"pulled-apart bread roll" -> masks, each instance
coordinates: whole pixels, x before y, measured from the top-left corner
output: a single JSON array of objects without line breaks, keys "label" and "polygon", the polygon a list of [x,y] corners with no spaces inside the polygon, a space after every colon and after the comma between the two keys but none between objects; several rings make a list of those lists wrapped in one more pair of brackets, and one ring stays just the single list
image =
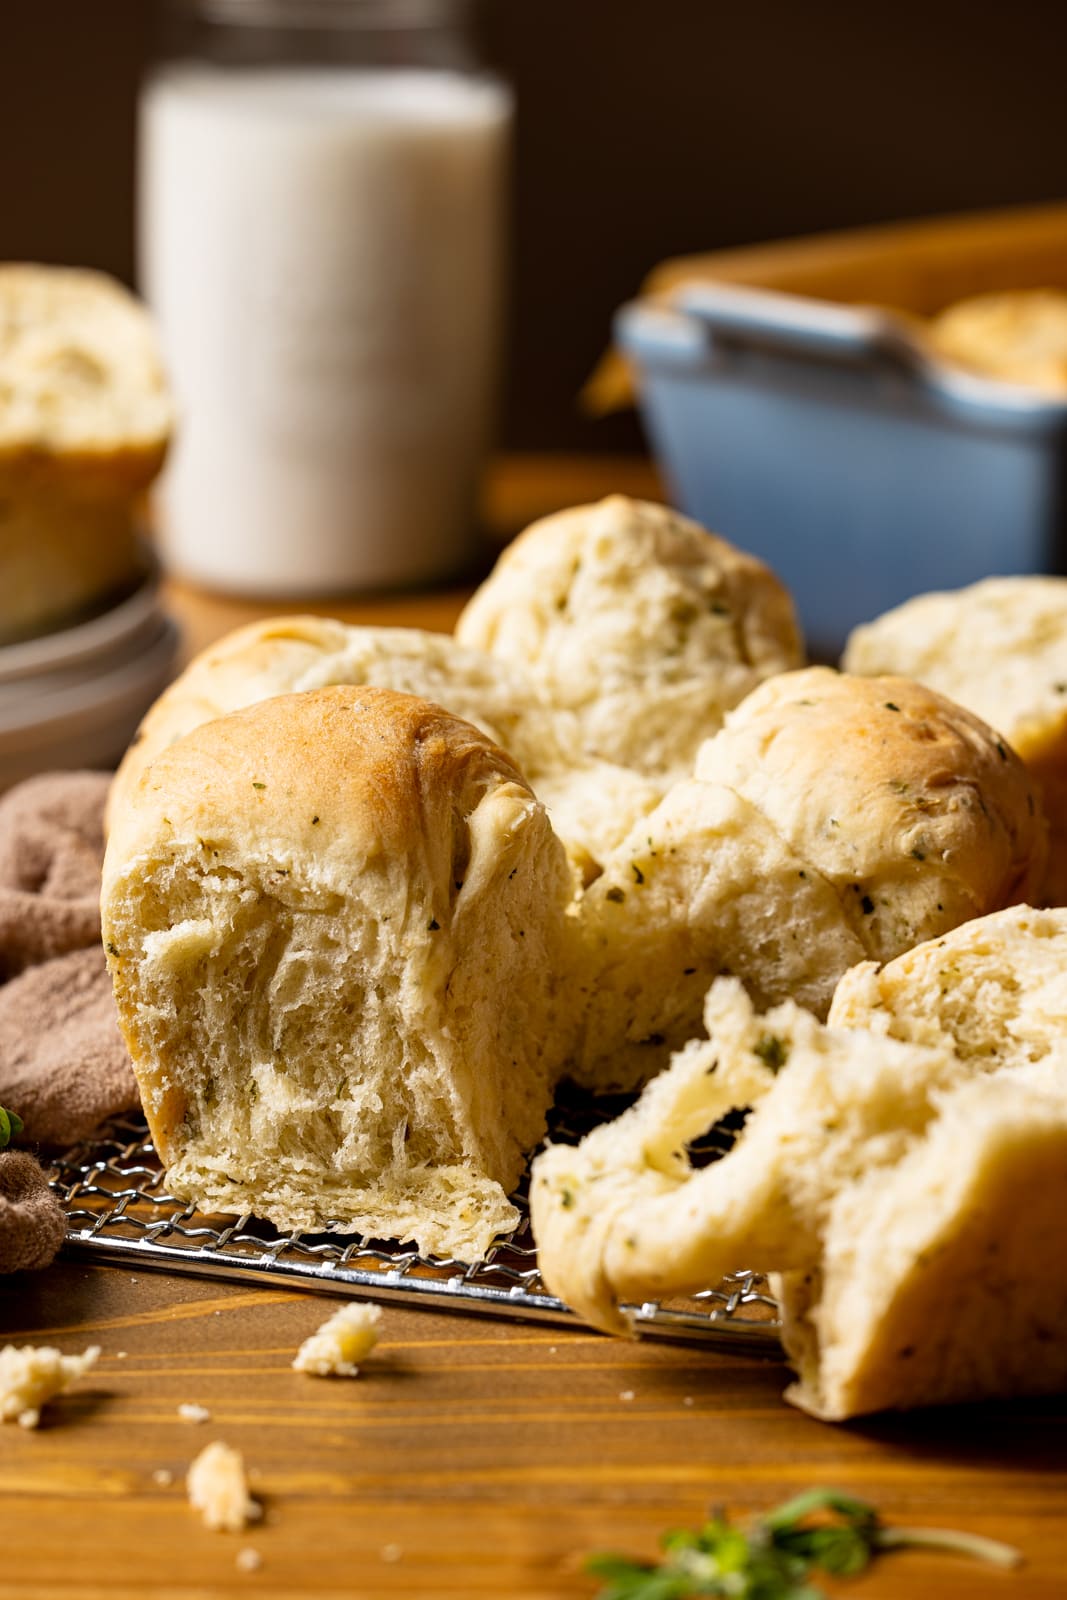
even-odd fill
[{"label": "pulled-apart bread roll", "polygon": [[856,674],[900,673],[919,680],[968,708],[994,727],[1019,754],[1042,790],[1051,846],[1048,877],[1041,897],[1054,904],[1067,904],[1067,577],[994,577],[957,591],[921,595],[853,631],[847,644],[842,666]]},{"label": "pulled-apart bread roll", "polygon": [[654,775],[688,776],[699,743],[719,728],[726,713],[768,675],[800,665],[803,653],[792,603],[785,588],[766,566],[666,507],[614,496],[599,503],[562,512],[531,525],[505,552],[460,616],[456,639],[530,675],[547,703],[570,710],[576,717],[586,754]]},{"label": "pulled-apart bread roll", "polygon": [[829,1016],[830,1025],[868,1030],[926,1046],[951,1049],[965,1061],[1014,1066],[1039,1061],[1067,1042],[1067,909],[1037,910],[1021,904],[969,922],[902,955],[883,967],[865,962],[846,973],[836,989]]},{"label": "pulled-apart bread roll", "polygon": [[366,1235],[415,1240],[421,1251],[477,1259],[516,1216],[506,1197],[541,1134],[562,1047],[557,988],[571,878],[562,846],[512,760],[472,726],[422,700],[385,690],[337,687],[270,700],[205,725],[160,754],[115,815],[104,866],[103,927],[118,1008],[154,1139],[174,1192],[206,1209],[256,1213],[287,1229],[335,1224]]},{"label": "pulled-apart bread roll", "polygon": [[634,822],[654,807],[667,785],[627,769],[582,757],[580,729],[573,714],[546,705],[520,668],[461,645],[447,635],[411,628],[361,627],[308,615],[261,620],[235,631],[199,654],[150,708],[118,770],[109,795],[107,817],[109,829],[141,775],[162,750],[207,721],[274,696],[335,685],[368,685],[422,696],[474,724],[513,756],[548,808],[581,876],[595,876],[600,859],[626,835]]},{"label": "pulled-apart bread roll", "polygon": [[[595,1130],[576,1148],[553,1146],[535,1161],[530,1201],[541,1270],[549,1287],[594,1325],[628,1332],[626,1305],[709,1287],[731,1271],[772,1271],[783,1315],[783,1343],[800,1376],[787,1397],[818,1416],[835,1420],[886,1408],[1059,1390],[1067,1381],[1067,1280],[1058,1268],[1067,1191],[1067,1052],[1061,1042],[1044,1061],[1009,1067],[992,1058],[964,1060],[947,1047],[926,1048],[871,1033],[828,1028],[789,1001],[760,1018],[737,981],[722,979],[708,993],[705,1017],[709,1040],[690,1043],[624,1116]],[[709,1167],[694,1169],[685,1148],[727,1112],[752,1107],[732,1151]]]},{"label": "pulled-apart bread roll", "polygon": [[335,685],[373,686],[416,695],[440,705],[473,724],[521,761],[527,753],[515,730],[524,717],[538,713],[537,696],[523,675],[455,643],[450,636],[412,628],[359,627],[328,619],[299,615],[257,621],[233,632],[198,654],[148,711],[116,775],[108,801],[108,824],[110,828],[142,774],[161,751],[204,723],[272,697]]},{"label": "pulled-apart bread roll", "polygon": [[124,590],[140,571],[135,512],[136,499],[161,468],[172,425],[172,408],[154,328],[144,307],[119,283],[99,273],[35,265],[0,264],[0,644],[57,625]]},{"label": "pulled-apart bread roll", "polygon": [[1023,765],[998,736],[963,709],[905,679],[860,679],[813,667],[768,680],[727,717],[726,726],[698,752],[695,779],[677,784],[611,855],[576,907],[586,1013],[572,1068],[577,1079],[593,1088],[630,1087],[660,1068],[669,1050],[699,1032],[703,997],[712,978],[726,971],[740,977],[760,1005],[790,997],[824,1017],[841,973],[868,956],[881,962],[974,916],[1032,897],[1045,868],[1045,826]]}]

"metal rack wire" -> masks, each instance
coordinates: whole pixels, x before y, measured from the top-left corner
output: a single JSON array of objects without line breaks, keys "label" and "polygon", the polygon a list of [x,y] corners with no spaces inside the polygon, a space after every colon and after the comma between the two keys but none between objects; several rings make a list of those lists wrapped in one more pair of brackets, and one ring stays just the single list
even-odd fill
[{"label": "metal rack wire", "polygon": [[[290,1288],[350,1297],[372,1293],[383,1301],[573,1325],[577,1319],[562,1302],[548,1293],[541,1280],[528,1218],[525,1180],[513,1199],[522,1220],[511,1235],[496,1242],[483,1260],[471,1263],[421,1256],[412,1248],[328,1229],[320,1234],[282,1233],[247,1214],[237,1218],[205,1215],[170,1194],[144,1122],[139,1116],[119,1119],[53,1161],[48,1176],[68,1215],[66,1251],[111,1264],[255,1283],[276,1282]],[[744,1272],[686,1300],[630,1307],[635,1331],[642,1336],[707,1341],[774,1355],[779,1351],[776,1309],[761,1276]],[[574,1098],[558,1106],[549,1133],[554,1142],[574,1142],[604,1111]],[[731,1143],[730,1130],[718,1129],[709,1138],[697,1159],[712,1159]]]}]

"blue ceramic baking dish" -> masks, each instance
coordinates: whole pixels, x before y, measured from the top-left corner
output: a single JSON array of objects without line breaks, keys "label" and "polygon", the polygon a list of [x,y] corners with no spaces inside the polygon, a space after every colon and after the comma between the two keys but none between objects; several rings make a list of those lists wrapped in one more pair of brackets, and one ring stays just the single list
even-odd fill
[{"label": "blue ceramic baking dish", "polygon": [[616,341],[632,367],[647,432],[679,505],[714,531],[766,559],[794,593],[813,655],[835,658],[850,628],[921,591],[960,586],[991,574],[1067,571],[1067,402],[954,369],[931,357],[907,315],[733,283],[696,282],[674,288],[669,303],[644,298],[621,308],[615,323]]}]

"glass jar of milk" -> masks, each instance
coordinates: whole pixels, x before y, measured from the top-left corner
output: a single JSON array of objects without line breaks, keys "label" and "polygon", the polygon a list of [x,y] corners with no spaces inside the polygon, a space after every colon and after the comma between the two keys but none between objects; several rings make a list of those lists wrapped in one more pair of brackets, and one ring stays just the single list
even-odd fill
[{"label": "glass jar of milk", "polygon": [[179,408],[179,432],[160,492],[160,538],[165,560],[180,574],[206,585],[250,595],[293,598],[435,579],[462,568],[475,546],[475,495],[492,423],[501,320],[504,221],[511,99],[503,85],[478,70],[469,50],[464,0],[181,0],[170,5],[167,54],[144,87],[140,131],[139,255],[142,288],[158,319]]}]

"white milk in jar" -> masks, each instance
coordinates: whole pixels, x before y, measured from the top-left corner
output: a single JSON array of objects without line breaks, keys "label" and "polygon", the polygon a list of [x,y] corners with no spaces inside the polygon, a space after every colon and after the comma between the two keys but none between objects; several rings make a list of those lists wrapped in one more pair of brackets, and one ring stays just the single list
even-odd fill
[{"label": "white milk in jar", "polygon": [[502,236],[511,105],[508,90],[492,79],[433,69],[393,70],[268,64],[231,70],[180,62],[157,71],[144,90],[141,113],[140,244],[142,288],[158,318],[179,409],[179,432],[162,485],[159,524],[164,557],[180,573],[210,585],[250,594],[295,596],[428,579],[459,569],[474,547],[474,495],[491,424],[501,316]]}]

